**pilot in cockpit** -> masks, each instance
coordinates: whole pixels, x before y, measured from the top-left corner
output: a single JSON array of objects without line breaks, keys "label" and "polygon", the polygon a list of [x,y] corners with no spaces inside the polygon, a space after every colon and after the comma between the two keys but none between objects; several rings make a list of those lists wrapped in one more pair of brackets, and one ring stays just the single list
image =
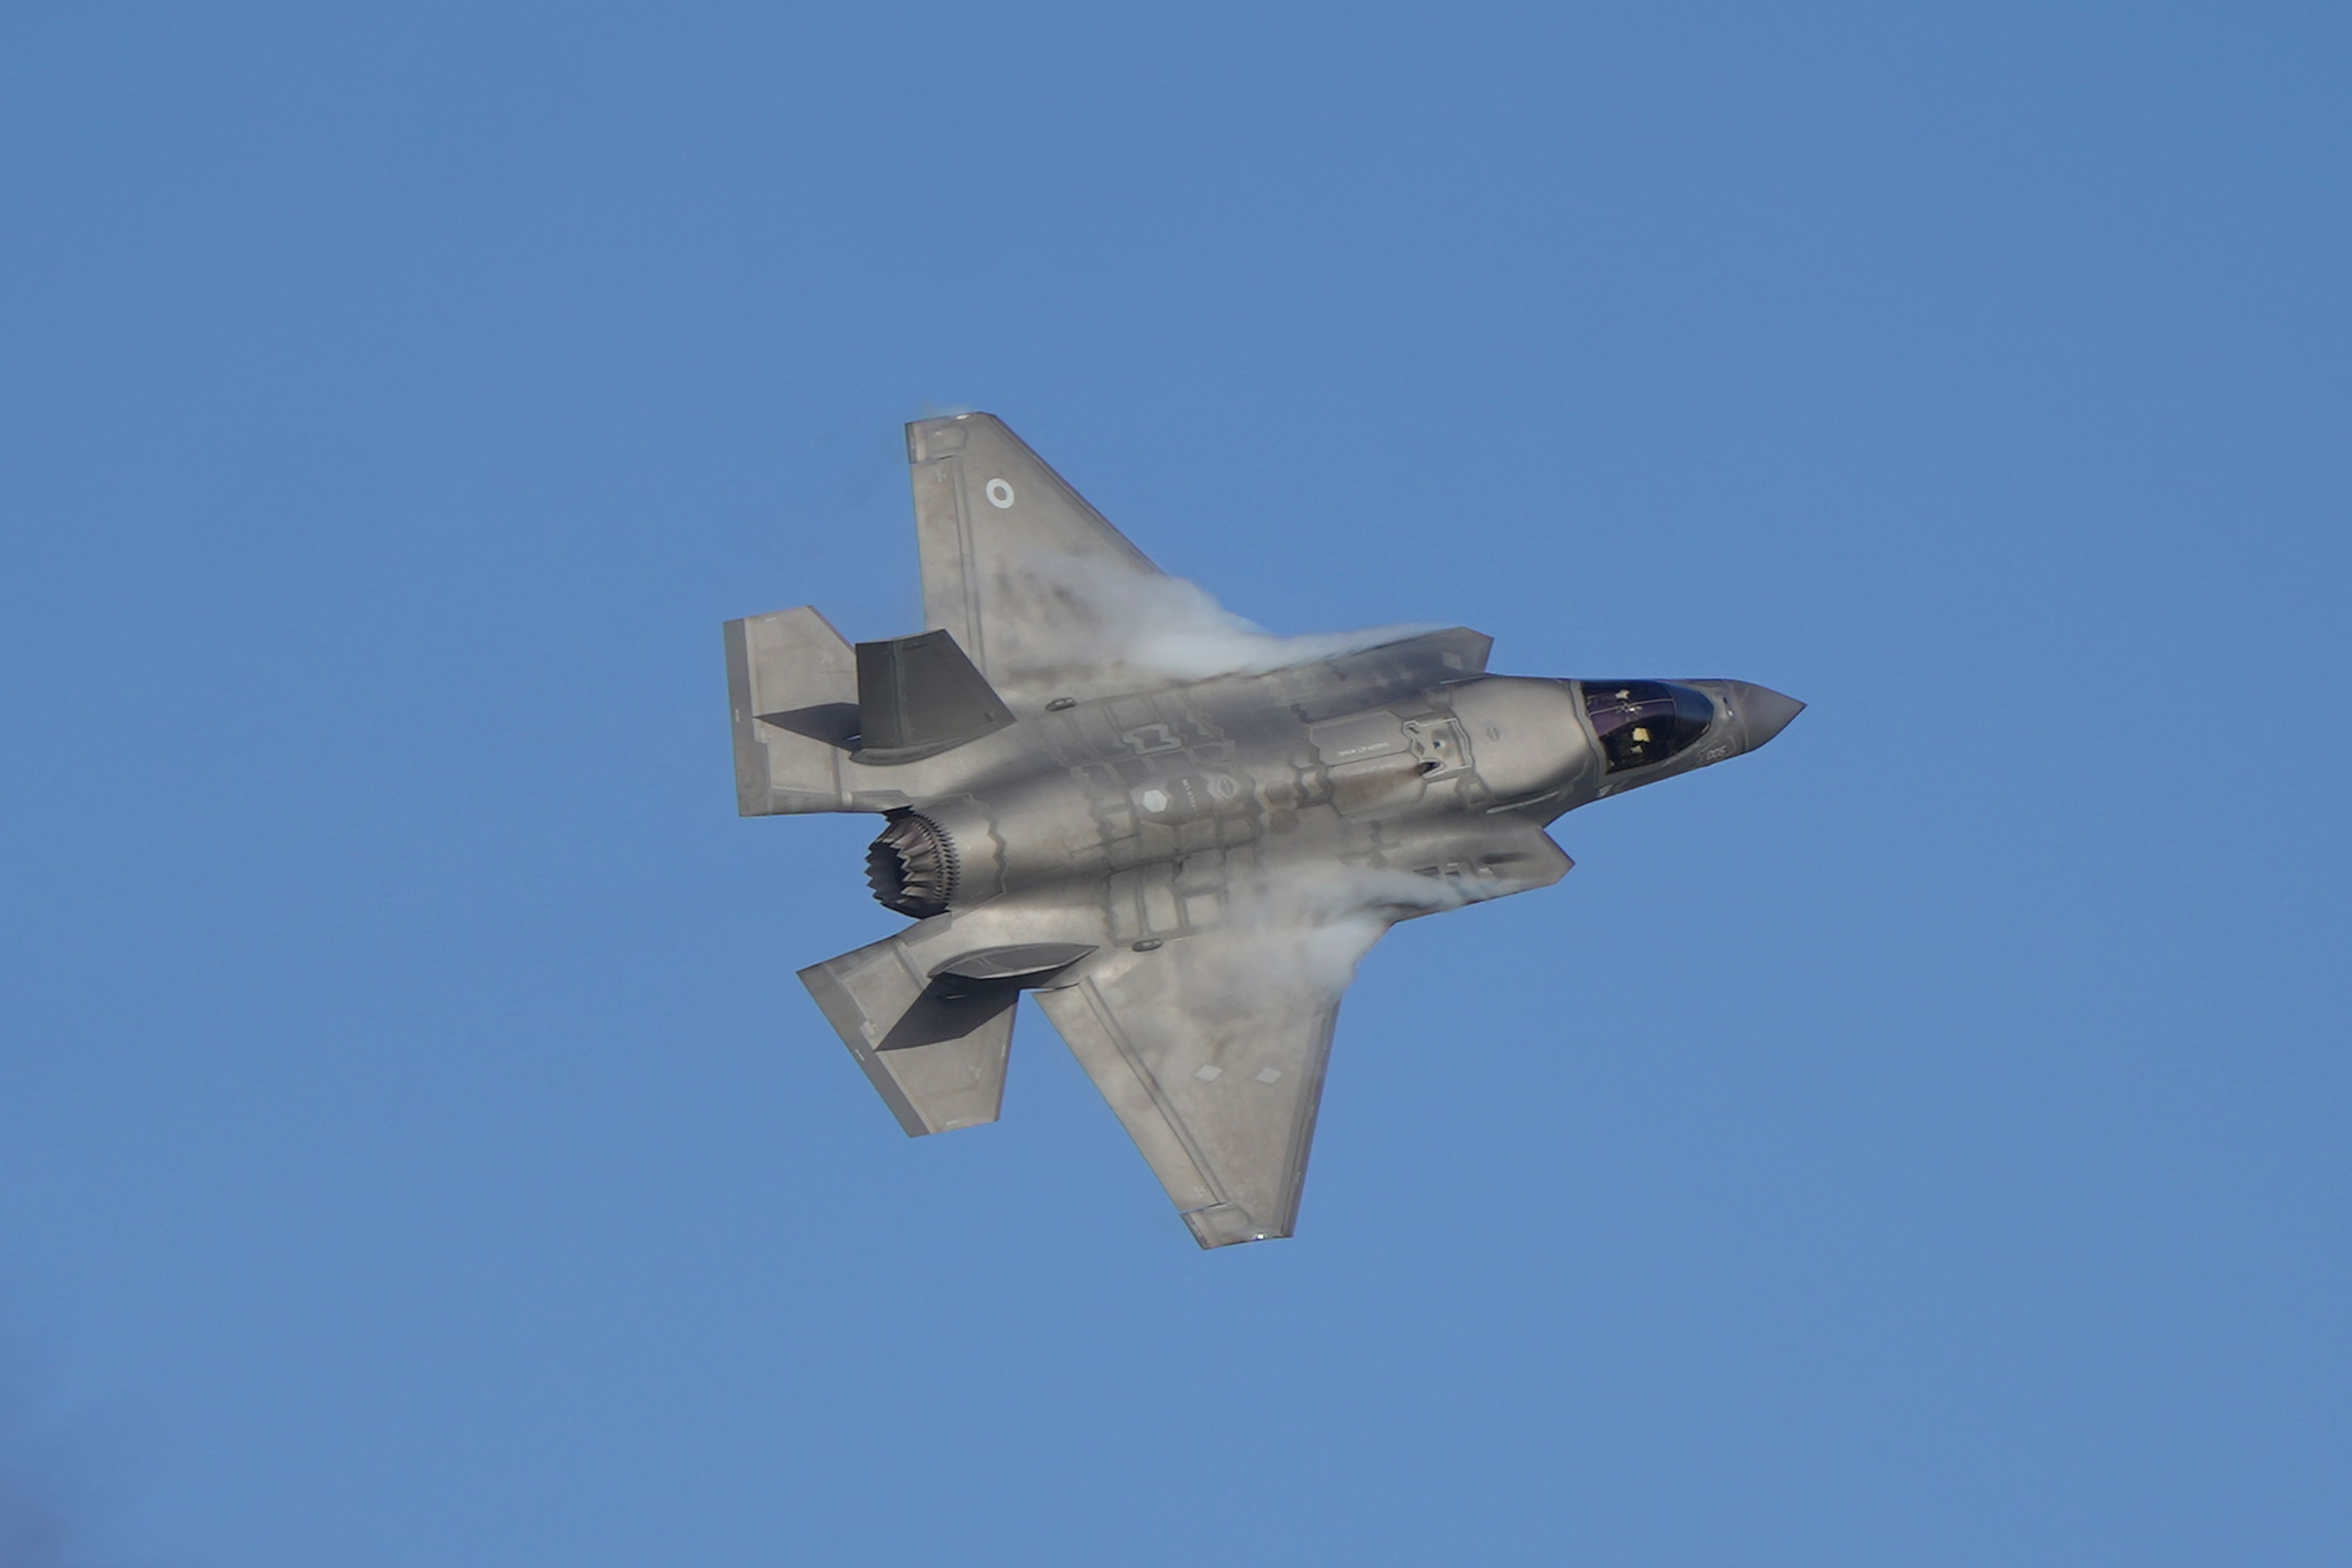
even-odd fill
[{"label": "pilot in cockpit", "polygon": [[1706,694],[1692,687],[1652,680],[1584,681],[1586,709],[1605,756],[1607,773],[1617,773],[1655,764],[1686,749],[1702,737],[1717,717],[1715,704]]}]

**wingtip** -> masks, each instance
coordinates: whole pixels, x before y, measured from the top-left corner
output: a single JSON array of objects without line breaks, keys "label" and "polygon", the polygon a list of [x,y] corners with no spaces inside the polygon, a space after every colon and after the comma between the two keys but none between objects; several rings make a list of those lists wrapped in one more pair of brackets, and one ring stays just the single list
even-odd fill
[{"label": "wingtip", "polygon": [[[985,423],[1001,430],[1007,428],[1000,417],[982,410],[967,409],[930,415],[907,423],[904,427],[909,463],[918,463],[961,450],[967,436],[959,426]],[[942,438],[942,432],[952,432]]]},{"label": "wingtip", "polygon": [[1202,1250],[1256,1241],[1285,1238],[1292,1233],[1287,1226],[1275,1226],[1258,1221],[1239,1205],[1228,1203],[1184,1212],[1181,1216]]}]

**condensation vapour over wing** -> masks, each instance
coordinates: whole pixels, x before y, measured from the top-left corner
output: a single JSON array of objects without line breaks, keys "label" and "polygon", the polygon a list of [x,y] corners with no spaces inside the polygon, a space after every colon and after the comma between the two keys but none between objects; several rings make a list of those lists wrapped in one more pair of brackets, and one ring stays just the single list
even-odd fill
[{"label": "condensation vapour over wing", "polygon": [[1020,568],[1056,611],[1049,637],[1034,647],[1035,665],[1022,673],[1043,677],[1082,671],[1092,688],[1100,690],[1124,674],[1141,681],[1190,680],[1274,670],[1393,642],[1439,629],[1433,624],[1399,625],[1334,633],[1283,637],[1223,607],[1210,593],[1193,582],[1173,576],[1139,574],[1090,559],[1035,554],[1022,559]]}]

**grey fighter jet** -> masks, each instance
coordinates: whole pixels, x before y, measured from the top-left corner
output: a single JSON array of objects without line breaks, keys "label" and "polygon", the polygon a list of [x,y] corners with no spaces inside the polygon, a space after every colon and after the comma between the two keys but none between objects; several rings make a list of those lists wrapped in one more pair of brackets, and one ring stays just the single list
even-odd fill
[{"label": "grey fighter jet", "polygon": [[1572,865],[1543,829],[1571,808],[1754,750],[1780,731],[1802,704],[1741,680],[1531,679],[1486,674],[1490,638],[1465,628],[1412,629],[1347,639],[1277,639],[1223,613],[1195,586],[1165,575],[999,420],[977,412],[908,426],[927,631],[852,647],[812,607],[727,622],[724,626],[739,806],[743,816],[868,811],[885,819],[866,861],[875,897],[915,922],[891,937],[802,970],[801,979],[904,1130],[917,1136],[997,1120],[1019,993],[1030,990],[1120,1119],[1203,1248],[1292,1234],[1339,1000],[1360,955],[1395,921],[1552,884]]}]

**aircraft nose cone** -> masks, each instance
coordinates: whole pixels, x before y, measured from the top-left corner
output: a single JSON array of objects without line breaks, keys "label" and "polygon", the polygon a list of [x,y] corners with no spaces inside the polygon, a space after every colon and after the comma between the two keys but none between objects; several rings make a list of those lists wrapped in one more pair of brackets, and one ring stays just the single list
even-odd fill
[{"label": "aircraft nose cone", "polygon": [[1727,692],[1744,728],[1748,751],[1757,749],[1779,734],[1804,708],[1806,704],[1770,689],[1742,681],[1727,681]]}]

